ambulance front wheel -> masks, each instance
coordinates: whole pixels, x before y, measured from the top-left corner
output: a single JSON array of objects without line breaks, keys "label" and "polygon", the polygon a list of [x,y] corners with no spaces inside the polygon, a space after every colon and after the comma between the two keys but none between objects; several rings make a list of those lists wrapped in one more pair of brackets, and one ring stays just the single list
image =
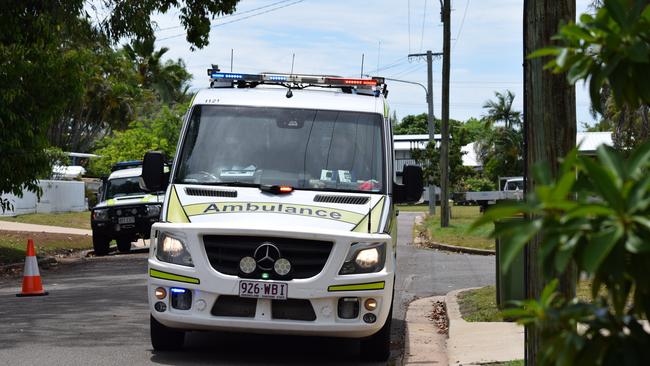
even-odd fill
[{"label": "ambulance front wheel", "polygon": [[379,362],[383,362],[387,361],[390,355],[390,338],[391,334],[392,310],[392,304],[386,321],[382,328],[376,333],[371,336],[361,340],[360,347],[360,356],[363,361]]},{"label": "ambulance front wheel", "polygon": [[158,351],[170,351],[183,349],[185,334],[186,332],[167,327],[157,321],[154,317],[150,315],[150,331],[151,343],[154,349]]},{"label": "ambulance front wheel", "polygon": [[93,233],[93,246],[94,252],[96,256],[104,256],[108,254],[109,250],[109,246],[111,239],[100,235],[96,233]]}]

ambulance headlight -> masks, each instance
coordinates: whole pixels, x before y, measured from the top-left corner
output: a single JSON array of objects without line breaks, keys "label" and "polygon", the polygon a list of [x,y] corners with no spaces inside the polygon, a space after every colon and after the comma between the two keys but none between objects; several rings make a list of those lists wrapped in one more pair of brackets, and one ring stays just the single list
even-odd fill
[{"label": "ambulance headlight", "polygon": [[370,273],[379,272],[384,268],[385,260],[385,243],[362,243],[353,243],[349,251],[345,261],[339,273],[342,275],[349,274]]},{"label": "ambulance headlight", "polygon": [[167,233],[161,233],[158,238],[156,252],[156,258],[161,261],[186,266],[193,267],[193,262],[191,256],[182,240]]}]

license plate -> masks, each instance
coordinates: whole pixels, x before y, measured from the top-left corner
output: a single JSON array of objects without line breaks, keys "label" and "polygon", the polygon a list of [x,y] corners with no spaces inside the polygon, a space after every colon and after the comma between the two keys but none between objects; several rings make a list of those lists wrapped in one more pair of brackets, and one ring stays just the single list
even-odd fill
[{"label": "license plate", "polygon": [[279,282],[257,281],[240,281],[239,286],[239,297],[270,299],[281,300],[287,300],[288,284]]},{"label": "license plate", "polygon": [[130,224],[135,223],[135,217],[119,217],[118,219],[118,223],[121,224]]}]

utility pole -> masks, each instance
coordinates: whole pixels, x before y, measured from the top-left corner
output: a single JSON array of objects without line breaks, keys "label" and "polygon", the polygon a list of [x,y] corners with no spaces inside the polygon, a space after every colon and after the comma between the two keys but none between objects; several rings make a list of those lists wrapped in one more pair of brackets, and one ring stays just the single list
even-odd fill
[{"label": "utility pole", "polygon": [[[568,84],[565,74],[553,74],[544,69],[544,64],[548,61],[540,58],[529,59],[528,55],[534,51],[552,44],[552,36],[557,32],[560,24],[574,21],[576,14],[576,0],[524,0],[523,32],[524,50],[523,60],[524,68],[524,103],[525,167],[526,191],[533,190],[535,186],[531,167],[540,162],[549,162],[552,176],[557,177],[559,169],[558,159],[564,156],[576,146],[576,110],[575,87]],[[526,298],[538,299],[545,285],[539,259],[539,254],[542,238],[537,236],[526,246],[525,259],[525,266]],[[525,334],[526,366],[537,365],[540,346],[540,334],[527,327]],[[571,264],[564,275],[559,276],[559,291],[567,298],[572,298],[575,294],[577,275],[575,264]]]},{"label": "utility pole", "polygon": [[[433,83],[432,62],[434,57],[440,57],[443,53],[433,53],[430,49],[426,53],[414,54],[409,54],[408,57],[426,57],[428,74],[427,87],[427,93],[426,97],[428,106],[428,123],[429,143],[435,145],[434,117],[433,102]],[[435,212],[436,198],[435,185],[431,184],[428,186],[429,194],[429,214],[434,216]]]},{"label": "utility pole", "polygon": [[449,108],[450,100],[449,96],[450,82],[450,39],[451,29],[450,31],[451,21],[450,15],[451,9],[450,0],[440,0],[445,2],[442,5],[443,37],[442,95],[442,110],[441,133],[442,137],[441,141],[440,160],[441,214],[441,227],[449,227]]}]

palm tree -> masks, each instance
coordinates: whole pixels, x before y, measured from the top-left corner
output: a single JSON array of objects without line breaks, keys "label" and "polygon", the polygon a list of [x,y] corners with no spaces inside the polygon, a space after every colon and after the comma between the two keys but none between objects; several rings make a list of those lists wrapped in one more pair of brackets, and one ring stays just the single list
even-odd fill
[{"label": "palm tree", "polygon": [[130,44],[124,46],[124,51],[128,57],[132,60],[140,77],[141,87],[148,89],[154,89],[164,103],[173,103],[182,101],[186,98],[191,76],[185,69],[185,64],[181,58],[176,61],[168,60],[162,64],[162,56],[170,50],[164,46],[158,50],[155,49],[155,38],[149,38],[147,39],[136,39]]},{"label": "palm tree", "polygon": [[507,90],[503,93],[495,92],[496,100],[489,100],[484,103],[483,108],[487,109],[487,115],[483,118],[491,125],[497,122],[504,122],[506,129],[518,127],[521,123],[521,112],[512,110],[512,106],[515,95],[509,90]]}]

